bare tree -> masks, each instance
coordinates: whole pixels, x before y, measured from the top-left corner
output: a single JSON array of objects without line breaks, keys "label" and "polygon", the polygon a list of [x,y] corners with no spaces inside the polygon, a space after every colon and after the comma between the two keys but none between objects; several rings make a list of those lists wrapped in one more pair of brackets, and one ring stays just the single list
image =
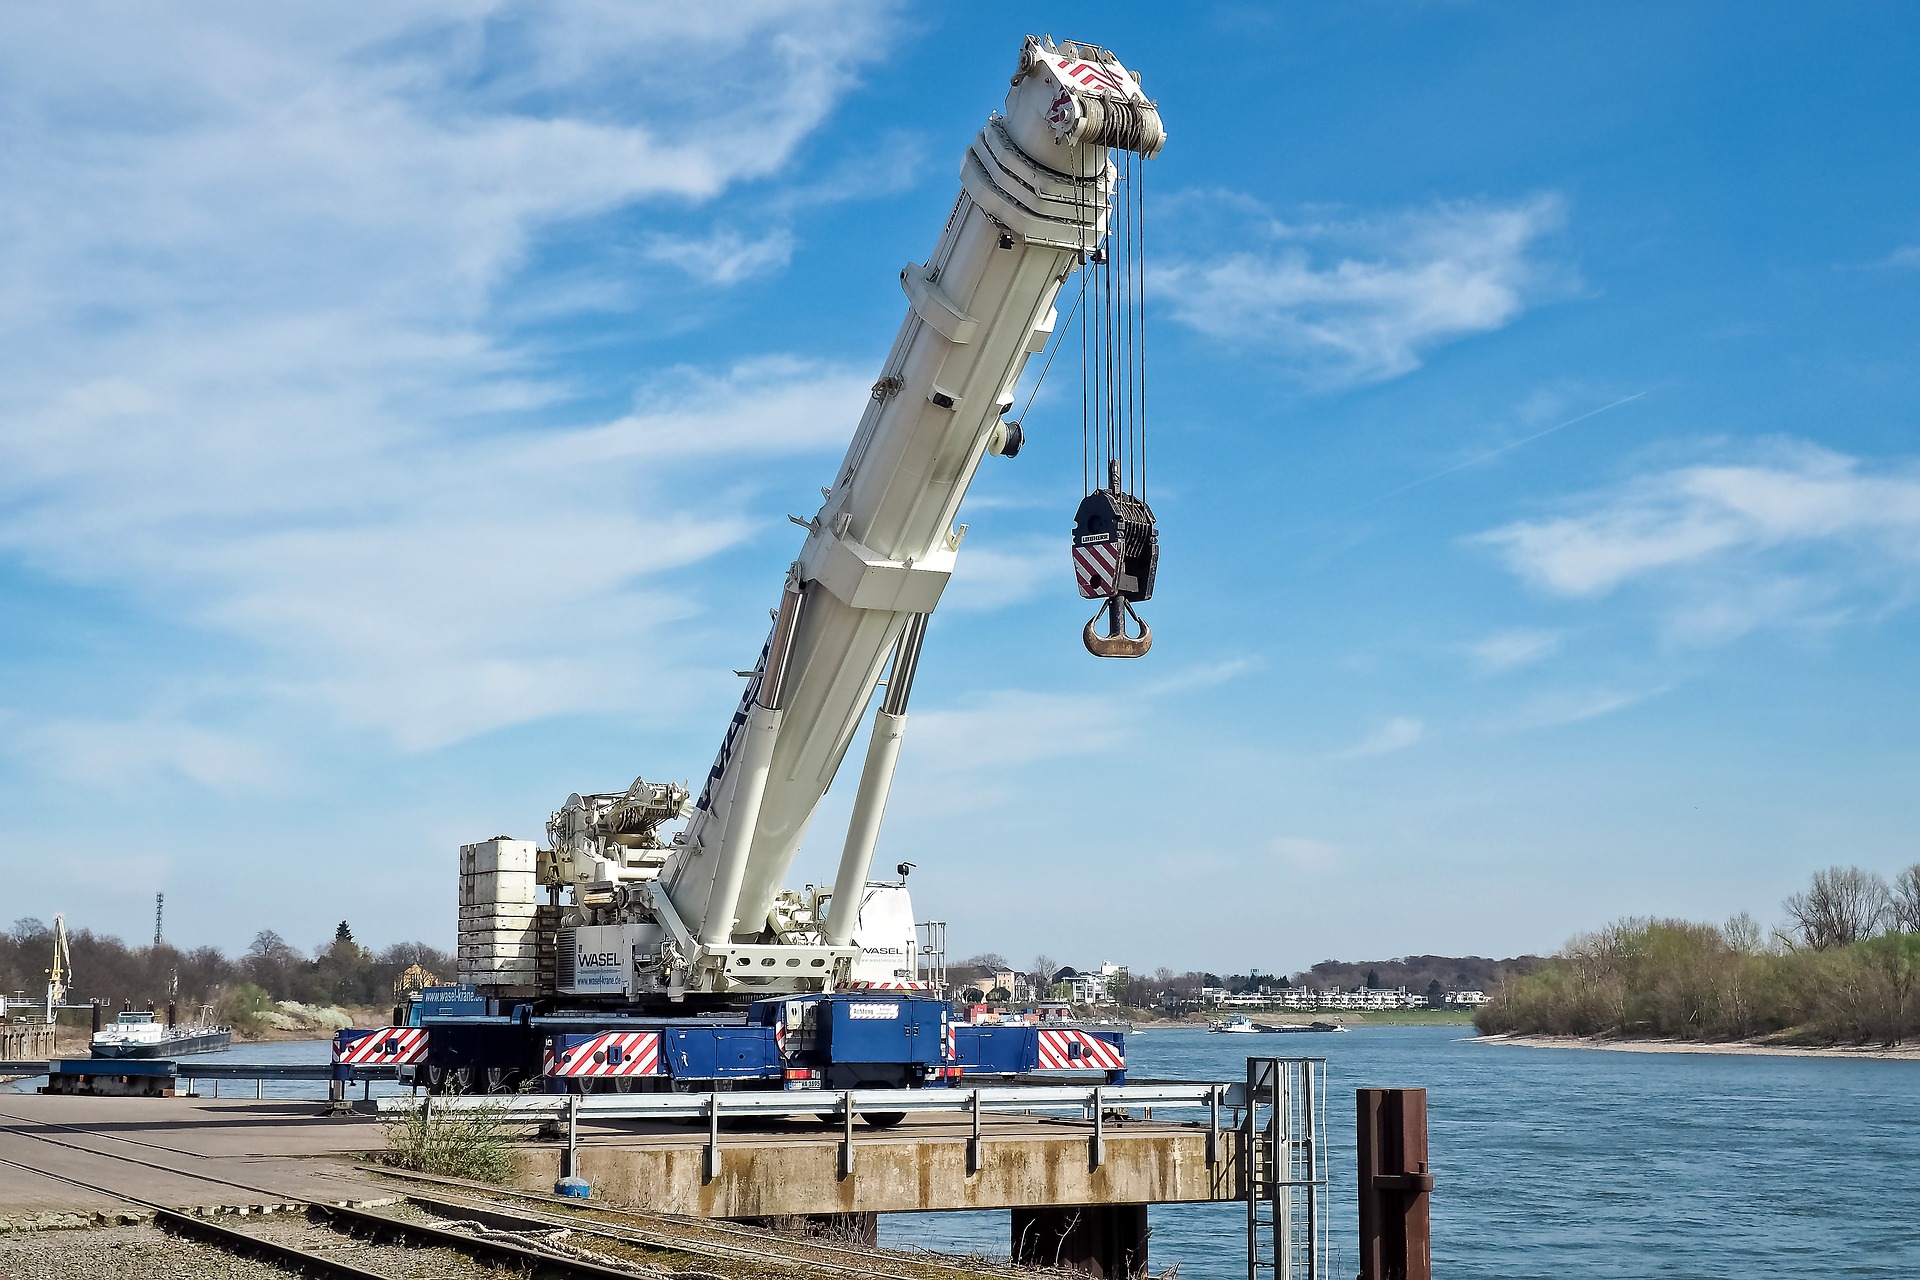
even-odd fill
[{"label": "bare tree", "polygon": [[1742,912],[1728,920],[1721,930],[1722,935],[1728,948],[1737,955],[1753,955],[1763,951],[1765,944],[1765,936],[1761,927],[1749,913]]},{"label": "bare tree", "polygon": [[1894,904],[1887,883],[1877,874],[1858,867],[1833,867],[1815,873],[1808,890],[1789,896],[1782,904],[1802,942],[1814,950],[1842,947],[1878,933],[1888,925]]},{"label": "bare tree", "polygon": [[1909,866],[1897,875],[1893,883],[1892,927],[1900,931],[1910,933],[1920,933],[1920,862]]},{"label": "bare tree", "polygon": [[1035,956],[1031,963],[1030,979],[1036,988],[1036,995],[1043,998],[1049,993],[1055,975],[1063,967],[1051,957],[1043,953]]}]

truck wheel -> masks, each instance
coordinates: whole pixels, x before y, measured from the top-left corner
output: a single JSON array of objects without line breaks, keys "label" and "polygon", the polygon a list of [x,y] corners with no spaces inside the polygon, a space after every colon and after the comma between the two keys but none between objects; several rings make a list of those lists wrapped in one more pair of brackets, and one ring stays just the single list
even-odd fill
[{"label": "truck wheel", "polygon": [[859,1113],[863,1122],[869,1126],[878,1129],[890,1128],[904,1121],[907,1113],[895,1111],[887,1112],[865,1112]]}]

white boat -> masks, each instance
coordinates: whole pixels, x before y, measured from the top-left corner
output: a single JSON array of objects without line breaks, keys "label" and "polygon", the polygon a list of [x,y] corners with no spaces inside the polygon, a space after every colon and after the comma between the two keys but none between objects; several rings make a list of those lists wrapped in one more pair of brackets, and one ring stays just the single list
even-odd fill
[{"label": "white boat", "polygon": [[1209,1033],[1258,1033],[1259,1029],[1250,1018],[1243,1016],[1235,1016],[1215,1021],[1209,1025]]}]

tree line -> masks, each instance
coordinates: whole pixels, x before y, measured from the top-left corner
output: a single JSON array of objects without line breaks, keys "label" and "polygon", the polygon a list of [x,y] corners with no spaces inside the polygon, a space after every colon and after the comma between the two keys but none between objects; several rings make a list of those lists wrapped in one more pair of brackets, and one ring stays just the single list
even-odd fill
[{"label": "tree line", "polygon": [[[228,1022],[242,1021],[284,999],[304,1004],[379,1007],[393,1003],[393,984],[407,968],[416,964],[446,981],[454,976],[454,957],[423,943],[400,943],[375,951],[357,943],[343,920],[331,940],[305,954],[272,930],[259,932],[244,954],[231,958],[216,947],[177,948],[168,944],[131,947],[117,938],[81,929],[68,934],[72,967],[66,1003],[163,1008],[171,997],[186,1011],[208,1004]],[[0,989],[38,1003],[44,996],[54,945],[51,926],[27,917],[0,935]]]},{"label": "tree line", "polygon": [[1783,901],[1784,922],[1768,930],[1744,913],[1719,926],[1672,919],[1630,918],[1578,937],[1533,972],[1503,982],[1475,1018],[1480,1031],[1543,1034],[1644,1036],[1685,1039],[1730,1039],[1770,1036],[1808,1042],[1894,1045],[1920,1031],[1920,862],[1889,880],[1868,869],[1834,866],[1814,874],[1808,887]]},{"label": "tree line", "polygon": [[[1317,989],[1400,988],[1436,995],[1452,990],[1492,990],[1501,980],[1527,973],[1543,962],[1534,956],[1497,960],[1477,956],[1457,957],[1420,955],[1376,961],[1323,961],[1293,975],[1254,971],[1238,975],[1193,970],[1178,972],[1163,966],[1150,973],[1123,970],[1110,993],[1116,1004],[1137,1009],[1157,1009],[1172,1004],[1198,1005],[1202,989],[1221,989],[1232,995],[1293,986]],[[1012,1000],[1015,993],[995,985],[995,976],[1011,972],[1031,990],[1049,991],[1061,966],[1049,956],[1039,954],[1023,971],[1011,965],[999,953],[981,953],[948,967],[949,984],[960,998],[978,997],[993,1002]]]}]

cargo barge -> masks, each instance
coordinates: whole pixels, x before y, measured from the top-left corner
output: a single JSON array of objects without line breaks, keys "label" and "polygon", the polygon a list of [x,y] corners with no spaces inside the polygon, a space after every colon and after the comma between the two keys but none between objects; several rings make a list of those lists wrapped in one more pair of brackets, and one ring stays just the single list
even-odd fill
[{"label": "cargo barge", "polygon": [[91,1056],[96,1059],[157,1059],[221,1051],[231,1047],[230,1027],[207,1025],[176,1026],[157,1021],[152,1011],[127,1011],[121,1013],[114,1024],[94,1034],[91,1041]]}]

